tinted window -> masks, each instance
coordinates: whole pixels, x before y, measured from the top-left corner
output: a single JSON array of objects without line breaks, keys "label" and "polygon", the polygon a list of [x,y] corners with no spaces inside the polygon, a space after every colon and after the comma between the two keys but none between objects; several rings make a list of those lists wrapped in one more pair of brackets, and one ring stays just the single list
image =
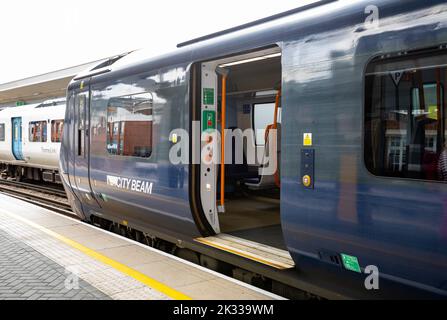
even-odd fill
[{"label": "tinted window", "polygon": [[[274,118],[275,103],[263,103],[259,104],[253,104],[254,112],[254,121],[253,125],[256,135],[256,145],[265,145],[265,130],[268,125],[273,124]],[[279,124],[281,121],[281,107],[278,110],[278,116],[277,120]]]},{"label": "tinted window", "polygon": [[447,180],[447,151],[445,143],[446,118],[445,85],[447,74],[445,63],[447,56],[445,52],[427,52],[400,58],[375,60],[368,66],[366,77],[365,159],[368,170],[377,175],[433,180]]},{"label": "tinted window", "polygon": [[86,93],[79,93],[76,98],[75,104],[77,112],[77,138],[76,136],[77,142],[77,155],[85,157],[85,141],[86,117],[87,113],[86,112],[87,97]]},{"label": "tinted window", "polygon": [[47,121],[35,121],[29,123],[29,141],[32,142],[47,142]]},{"label": "tinted window", "polygon": [[51,141],[54,142],[61,142],[62,136],[64,120],[52,120],[51,123]]},{"label": "tinted window", "polygon": [[109,154],[125,156],[130,156],[147,158],[151,156],[152,150],[153,100],[152,94],[148,93],[140,93],[132,95],[110,98],[107,108],[107,150]]},{"label": "tinted window", "polygon": [[0,124],[0,141],[5,141],[5,124],[1,123],[3,124]]}]

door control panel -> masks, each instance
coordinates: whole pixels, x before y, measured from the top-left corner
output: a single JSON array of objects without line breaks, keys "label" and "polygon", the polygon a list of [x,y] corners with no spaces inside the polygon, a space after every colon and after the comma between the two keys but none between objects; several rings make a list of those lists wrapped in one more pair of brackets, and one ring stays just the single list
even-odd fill
[{"label": "door control panel", "polygon": [[309,189],[313,189],[314,187],[314,172],[315,150],[313,149],[302,149],[301,152],[301,182],[304,187]]}]

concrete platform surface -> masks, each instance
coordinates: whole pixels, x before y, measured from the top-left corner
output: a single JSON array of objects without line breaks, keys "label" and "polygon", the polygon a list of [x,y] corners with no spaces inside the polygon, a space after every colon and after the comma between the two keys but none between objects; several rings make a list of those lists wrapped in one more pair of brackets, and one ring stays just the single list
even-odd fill
[{"label": "concrete platform surface", "polygon": [[283,299],[278,296],[217,273],[131,240],[25,202],[0,194],[0,299],[146,299],[155,300],[180,299],[221,300],[230,299],[257,300]]}]

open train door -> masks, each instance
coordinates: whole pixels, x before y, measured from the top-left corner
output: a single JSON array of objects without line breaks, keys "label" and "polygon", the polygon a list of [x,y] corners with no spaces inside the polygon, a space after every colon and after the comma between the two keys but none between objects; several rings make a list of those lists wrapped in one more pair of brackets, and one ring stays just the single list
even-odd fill
[{"label": "open train door", "polygon": [[[273,45],[256,51],[252,51],[203,62],[193,70],[197,76],[192,78],[195,95],[193,102],[193,126],[200,134],[192,134],[195,141],[192,146],[193,154],[200,153],[199,167],[196,173],[196,180],[199,185],[201,209],[212,231],[194,240],[202,244],[281,270],[296,267],[284,241],[280,213],[280,167],[281,123],[280,119],[282,67],[281,60],[282,54],[279,46]],[[197,145],[201,145],[198,153],[195,149]]]}]

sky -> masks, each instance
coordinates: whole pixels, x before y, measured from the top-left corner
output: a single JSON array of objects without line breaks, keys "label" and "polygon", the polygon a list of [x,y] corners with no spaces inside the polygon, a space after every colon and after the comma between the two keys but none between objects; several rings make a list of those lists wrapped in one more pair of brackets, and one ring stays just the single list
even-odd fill
[{"label": "sky", "polygon": [[145,48],[155,52],[159,51],[174,50],[177,43],[298,7],[311,0],[170,0],[155,1],[135,0],[78,0],[74,1],[62,0],[5,0],[0,2],[0,84],[81,64],[136,49]]}]

